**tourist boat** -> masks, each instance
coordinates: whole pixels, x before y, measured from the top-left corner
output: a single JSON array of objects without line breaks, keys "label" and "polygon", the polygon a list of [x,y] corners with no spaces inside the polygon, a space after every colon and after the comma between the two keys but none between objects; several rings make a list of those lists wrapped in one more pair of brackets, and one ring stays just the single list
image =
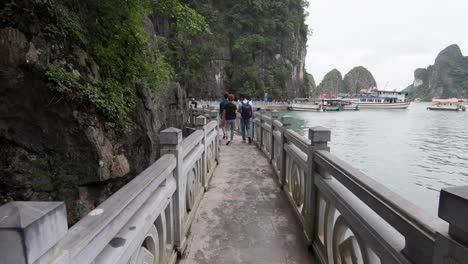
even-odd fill
[{"label": "tourist boat", "polygon": [[438,111],[465,111],[466,109],[463,99],[458,99],[455,98],[451,99],[433,99],[432,102],[432,106],[426,108],[429,110]]},{"label": "tourist boat", "polygon": [[406,93],[394,91],[382,91],[374,89],[363,89],[360,94],[352,95],[354,96],[341,97],[341,99],[359,99],[359,108],[362,109],[407,109],[411,103],[409,101],[406,97]]},{"label": "tourist boat", "polygon": [[324,99],[320,99],[310,100],[306,102],[296,103],[292,104],[287,108],[291,111],[317,111],[321,112],[326,111],[332,111],[359,110],[359,102],[356,100],[331,99],[322,98]]}]

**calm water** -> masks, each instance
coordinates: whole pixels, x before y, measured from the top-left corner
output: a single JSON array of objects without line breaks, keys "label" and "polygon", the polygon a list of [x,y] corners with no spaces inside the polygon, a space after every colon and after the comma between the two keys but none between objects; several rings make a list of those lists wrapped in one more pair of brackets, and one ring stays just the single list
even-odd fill
[{"label": "calm water", "polygon": [[330,144],[332,153],[341,158],[427,211],[436,215],[438,206],[439,192],[441,188],[449,186],[468,185],[468,112],[435,112],[426,110],[428,104],[422,103],[413,103],[408,110],[363,110],[356,112],[327,112],[323,113],[309,112],[288,112],[287,114],[295,117],[294,129],[308,136],[308,127],[320,125],[330,128],[332,132],[332,138]]}]

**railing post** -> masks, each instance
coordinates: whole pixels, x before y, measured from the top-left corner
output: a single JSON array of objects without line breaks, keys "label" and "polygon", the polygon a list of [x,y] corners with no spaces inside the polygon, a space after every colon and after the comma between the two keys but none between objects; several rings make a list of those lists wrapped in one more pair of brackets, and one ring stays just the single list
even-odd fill
[{"label": "railing post", "polygon": [[271,145],[270,152],[271,150],[270,157],[270,162],[271,164],[274,158],[275,158],[274,154],[275,152],[274,145],[275,140],[274,139],[274,126],[273,123],[275,122],[273,121],[278,119],[278,113],[275,109],[271,114]]},{"label": "railing post", "polygon": [[442,189],[440,194],[439,209],[439,217],[443,219],[449,223],[449,236],[443,235],[437,232],[436,241],[434,249],[434,264],[445,263],[451,263],[460,264],[465,263],[468,259],[468,186],[460,186],[458,187],[450,187]]},{"label": "railing post", "polygon": [[177,163],[174,175],[177,183],[176,198],[173,202],[175,209],[174,217],[175,221],[174,225],[175,233],[175,238],[174,243],[179,254],[182,254],[186,245],[186,240],[184,232],[184,225],[186,193],[186,182],[185,177],[182,173],[183,169],[183,160],[182,151],[179,144],[182,142],[182,131],[179,129],[171,127],[160,132],[161,156],[165,154],[173,154],[176,158]]},{"label": "railing post", "polygon": [[33,263],[48,251],[54,247],[66,234],[68,230],[67,219],[65,204],[62,202],[11,202],[0,207],[0,264],[7,264],[13,263],[18,264],[28,264]]},{"label": "railing post", "polygon": [[219,111],[217,110],[212,110],[211,115],[213,121],[214,119],[217,123],[216,130],[215,149],[215,154],[216,162],[219,162],[219,136],[220,120]]},{"label": "railing post", "polygon": [[201,130],[203,132],[203,136],[202,143],[204,147],[202,167],[203,167],[203,185],[206,192],[208,189],[208,184],[209,183],[205,182],[207,173],[208,173],[208,167],[207,146],[206,141],[207,137],[207,133],[205,125],[207,124],[207,120],[206,117],[202,116],[198,116],[195,120],[195,126],[197,130]]},{"label": "railing post", "polygon": [[206,141],[206,128],[205,126],[207,121],[205,116],[197,116],[195,119],[195,126],[197,130],[201,130],[203,133],[203,137],[202,141],[203,147],[203,160],[202,158],[203,163],[202,168],[203,166],[203,185],[205,188],[205,192],[208,188],[208,184],[205,181],[205,175],[208,174],[208,159]]},{"label": "railing post", "polygon": [[281,151],[281,172],[280,183],[281,187],[284,187],[285,183],[287,166],[286,165],[286,152],[284,147],[287,142],[287,141],[285,137],[286,130],[289,129],[292,123],[292,117],[288,116],[284,116],[282,117],[281,118],[281,122],[283,126],[281,130],[281,145],[280,143]]},{"label": "railing post", "polygon": [[263,109],[261,110],[260,121],[260,140],[259,144],[260,144],[259,146],[260,150],[263,150],[264,142],[263,134],[264,130],[263,126],[264,122],[264,116],[265,110]]},{"label": "railing post", "polygon": [[304,205],[307,224],[307,234],[310,241],[313,241],[316,232],[315,227],[316,217],[318,216],[317,209],[318,204],[317,189],[314,183],[315,172],[314,161],[314,155],[315,151],[322,150],[329,151],[328,143],[331,138],[331,132],[329,129],[319,126],[309,128],[309,137],[311,144],[309,147],[307,155],[308,158],[307,163],[308,168],[307,168],[305,180],[305,203]]}]

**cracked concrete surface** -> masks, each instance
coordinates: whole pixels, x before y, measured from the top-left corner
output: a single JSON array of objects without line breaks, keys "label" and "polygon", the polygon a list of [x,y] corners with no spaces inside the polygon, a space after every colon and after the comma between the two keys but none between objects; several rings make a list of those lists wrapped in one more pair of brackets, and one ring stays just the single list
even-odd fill
[{"label": "cracked concrete surface", "polygon": [[308,249],[297,220],[285,196],[274,179],[275,175],[268,161],[258,149],[252,145],[241,143],[237,135],[232,145],[226,147],[223,140],[221,147],[220,164],[217,168],[211,181],[209,188],[202,201],[191,229],[187,251],[180,263],[189,264],[205,264],[224,263],[229,264],[240,263],[271,264],[314,263],[312,255]]}]

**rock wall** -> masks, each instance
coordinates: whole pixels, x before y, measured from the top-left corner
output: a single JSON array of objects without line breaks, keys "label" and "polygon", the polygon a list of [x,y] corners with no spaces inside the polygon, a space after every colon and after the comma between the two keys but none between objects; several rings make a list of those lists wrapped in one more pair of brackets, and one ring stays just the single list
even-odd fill
[{"label": "rock wall", "polygon": [[414,73],[414,83],[407,87],[404,91],[409,93],[410,100],[418,98],[424,101],[429,101],[435,98],[468,98],[468,57],[464,57],[458,45],[450,45],[438,54],[435,60],[434,64],[425,69],[424,68],[416,69]]},{"label": "rock wall", "polygon": [[[50,89],[42,71],[38,70],[36,63],[41,58],[47,61],[56,56],[66,56],[57,52],[57,44],[49,42],[40,34],[27,34],[14,27],[0,28],[0,204],[13,200],[65,200],[68,206],[69,223],[73,223],[83,215],[99,204],[134,176],[146,168],[159,157],[159,133],[162,129],[172,126],[182,128],[188,118],[187,102],[185,92],[177,83],[171,82],[166,89],[155,94],[142,87],[138,89],[135,111],[131,114],[136,127],[127,133],[121,133],[111,127],[94,108],[90,103],[77,98],[65,96]],[[99,64],[76,69],[76,75],[95,75]],[[157,25],[150,23],[146,26],[157,34]]]},{"label": "rock wall", "polygon": [[[226,91],[238,94],[246,94],[261,100],[264,94],[268,93],[270,98],[275,99],[301,97],[309,94],[313,84],[306,79],[305,63],[307,36],[307,27],[304,21],[305,14],[303,1],[294,0],[287,3],[281,0],[265,1],[235,1],[231,0],[211,1],[204,0],[196,1],[186,0],[192,7],[206,17],[212,33],[191,41],[184,48],[186,58],[190,63],[180,68],[185,74],[180,76],[180,82],[190,95],[196,97],[217,99]],[[203,73],[197,70],[203,68]]]}]

